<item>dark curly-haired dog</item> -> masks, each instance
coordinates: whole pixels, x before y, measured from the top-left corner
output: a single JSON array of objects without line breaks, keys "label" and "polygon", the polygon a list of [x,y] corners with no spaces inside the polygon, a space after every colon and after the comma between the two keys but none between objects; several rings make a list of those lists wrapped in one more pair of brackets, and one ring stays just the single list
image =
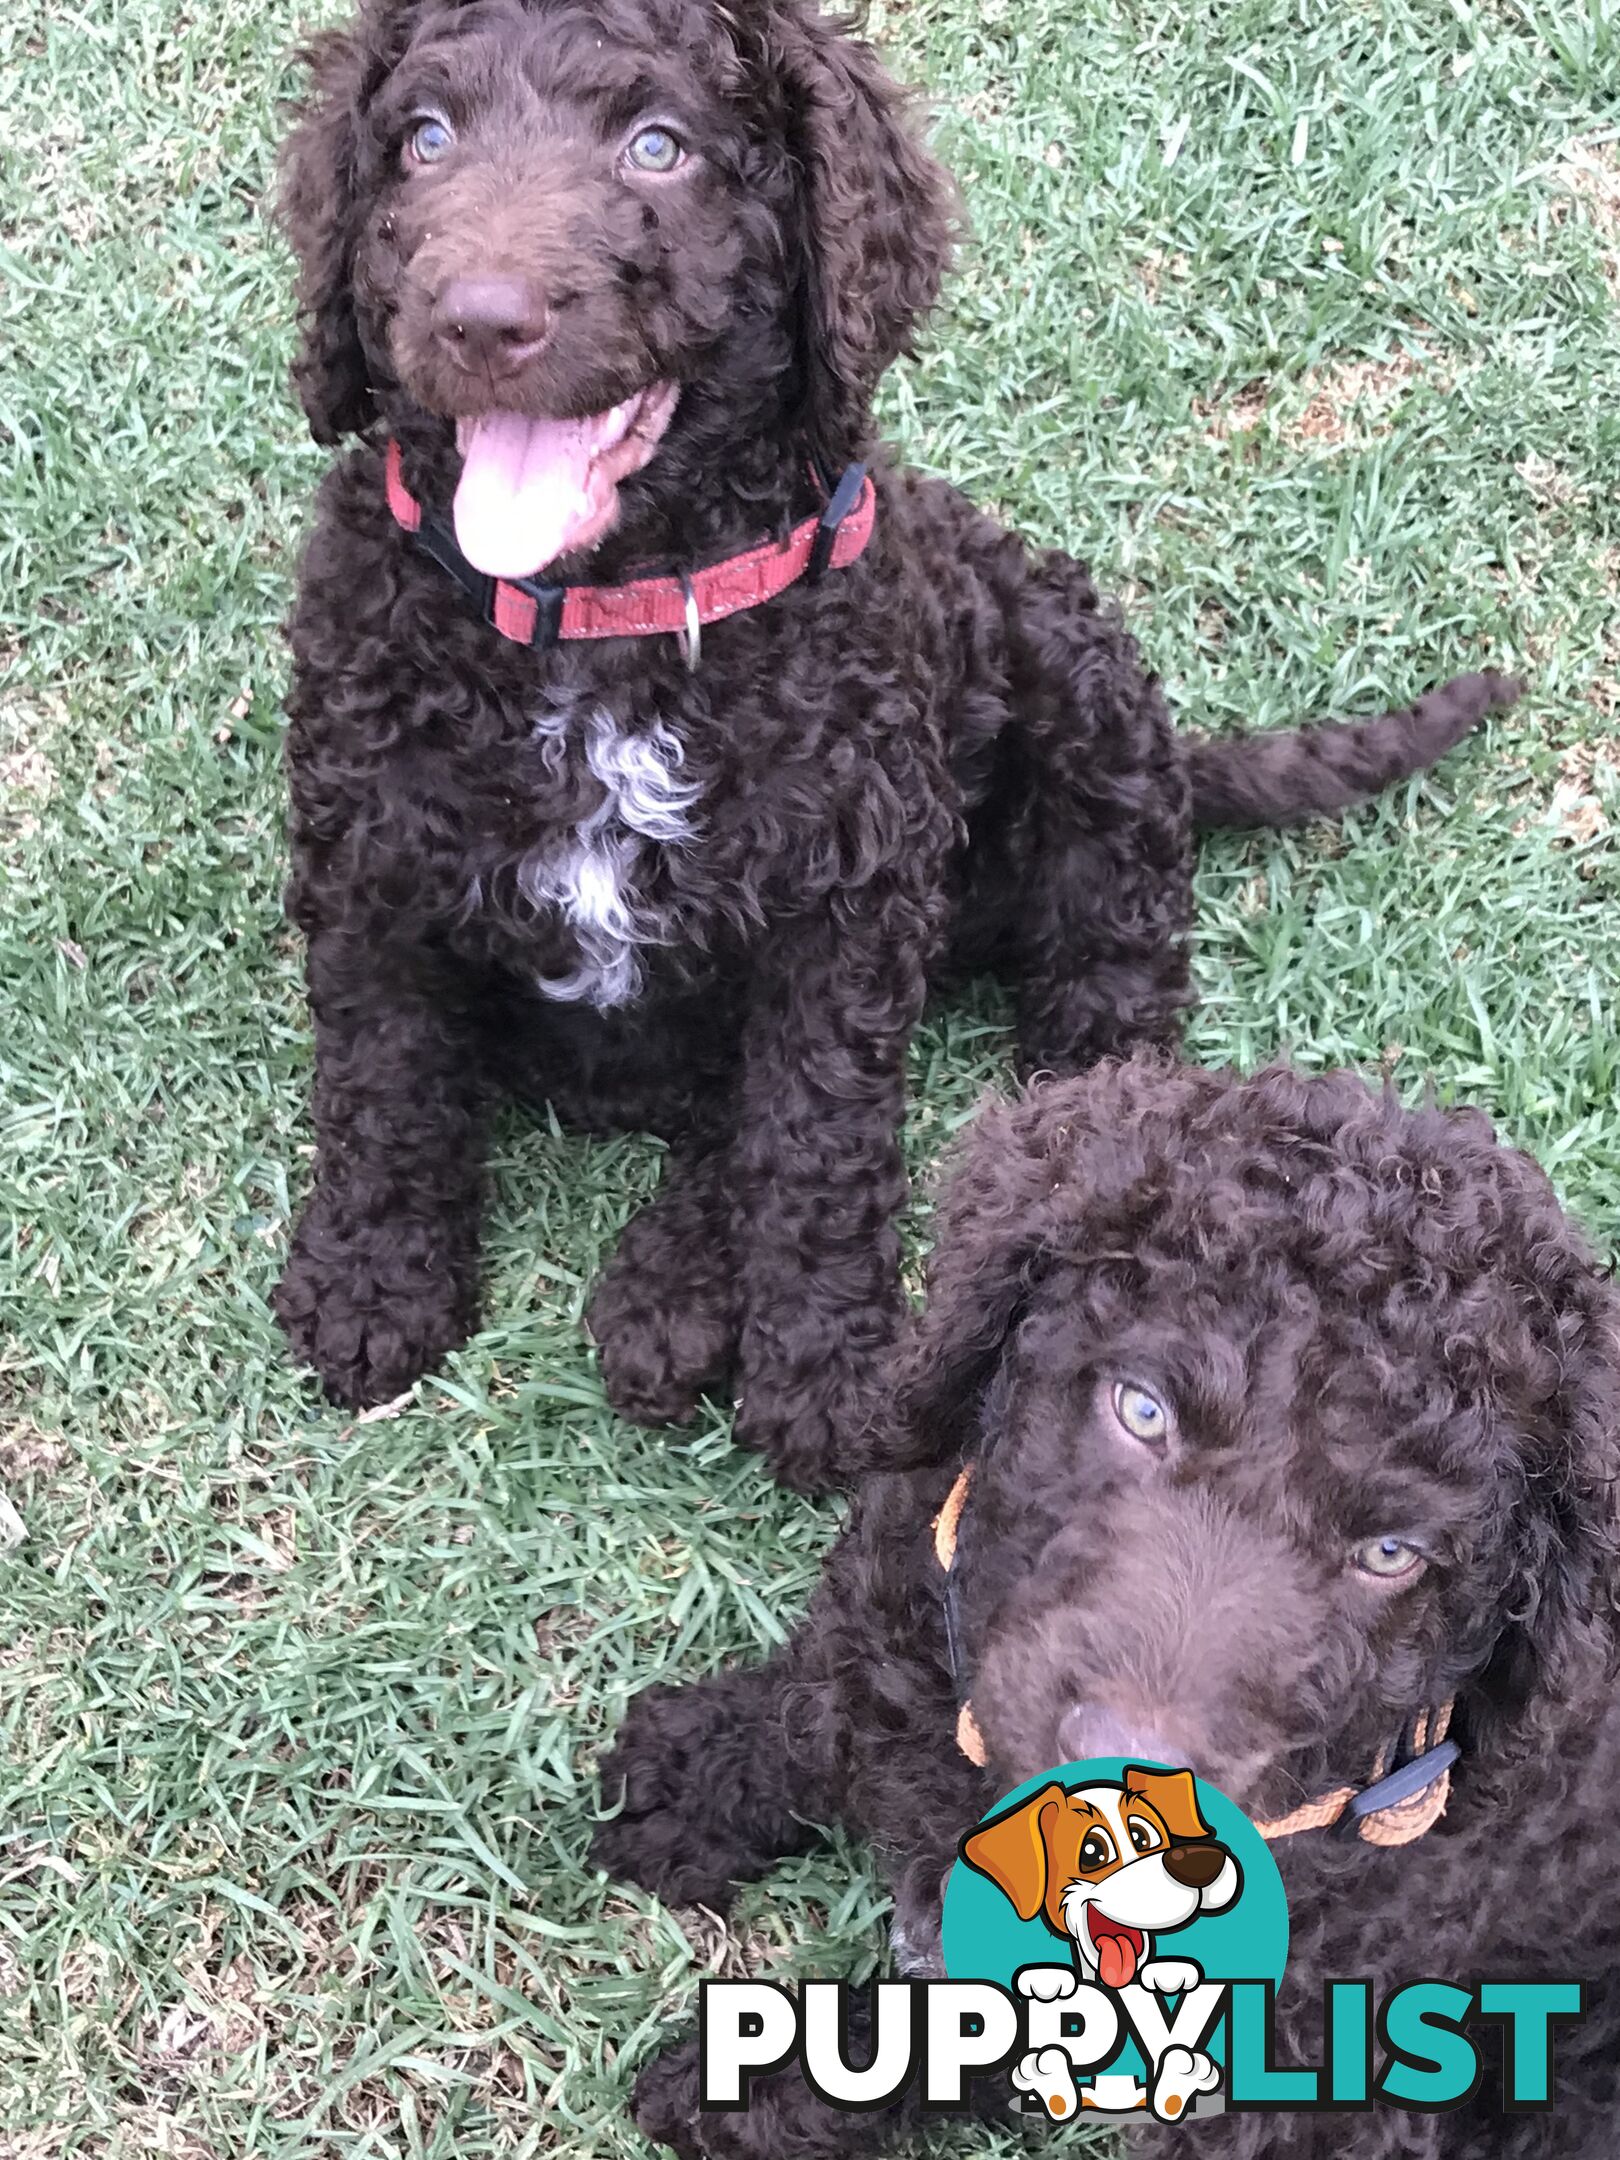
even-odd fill
[{"label": "dark curly-haired dog", "polygon": [[[354,27],[315,45],[315,89],[285,152],[283,217],[301,261],[299,386],[316,436],[366,439],[325,481],[291,626],[292,913],[305,934],[316,1031],[317,1173],[278,1300],[293,1341],[345,1401],[389,1398],[468,1333],[476,1310],[481,1133],[491,1095],[506,1088],[588,1128],[647,1128],[671,1145],[663,1192],[625,1237],[589,1309],[611,1401],[649,1423],[688,1416],[705,1386],[736,1377],[740,1435],[792,1481],[819,1482],[852,1393],[902,1312],[895,1232],[904,1049],[939,964],[1001,965],[1016,982],[1025,1067],[1063,1069],[1174,1032],[1184,1003],[1192,825],[1330,811],[1430,762],[1506,688],[1471,676],[1380,722],[1235,746],[1178,746],[1158,691],[1078,564],[1029,552],[950,489],[896,471],[871,442],[871,392],[936,294],[950,244],[948,192],[869,49],[796,0],[725,7],[701,0],[367,0]],[[817,576],[806,559],[827,480],[866,457],[876,492],[860,491]],[[685,634],[687,586],[630,577],[647,565],[689,573],[701,649]]]},{"label": "dark curly-haired dog", "polygon": [[[1460,1753],[1441,1818],[1398,1850],[1318,1828],[1278,1839],[1293,1940],[1279,2011],[1279,2060],[1318,2064],[1324,1978],[1370,1978],[1377,1998],[1416,1978],[1584,1981],[1585,2019],[1559,2034],[1554,2112],[1505,2117],[1489,2070],[1478,2101],[1451,2114],[1236,2115],[1153,2132],[1157,2151],[1334,2160],[1596,2160],[1613,2152],[1620,1946],[1612,1799],[1620,1778],[1615,1481],[1620,1464],[1617,1296],[1532,1162],[1498,1145],[1479,1113],[1405,1109],[1348,1075],[1209,1073],[1141,1058],[1037,1089],[980,1121],[943,1203],[927,1312],[898,1349],[879,1442],[889,1460],[867,1484],[800,1632],[771,1663],[637,1698],[604,1767],[600,1862],[674,1902],[714,1905],[834,1821],[872,1839],[895,1888],[895,1947],[902,1970],[937,1973],[942,1883],[962,1837],[1000,1793],[1060,1762],[1103,1755],[1192,1766],[1261,1820],[1370,1779],[1381,1754],[1424,1707],[1449,1704]],[[637,2090],[638,2120],[683,2153],[779,2160],[858,2152],[915,2119],[833,2113],[789,2073],[756,2084],[746,2113],[700,2115],[690,2047],[650,2064]],[[933,1523],[964,1465],[973,1466],[955,1536],[953,1677]],[[976,1769],[956,1738],[965,1697],[989,1763]]]}]

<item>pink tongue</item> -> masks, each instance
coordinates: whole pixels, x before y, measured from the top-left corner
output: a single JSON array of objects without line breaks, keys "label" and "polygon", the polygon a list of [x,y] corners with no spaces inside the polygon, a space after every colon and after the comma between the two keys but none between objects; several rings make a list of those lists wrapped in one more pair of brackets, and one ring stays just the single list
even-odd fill
[{"label": "pink tongue", "polygon": [[500,412],[461,425],[459,436],[464,465],[453,503],[457,542],[470,562],[488,576],[516,578],[532,575],[570,548],[599,515],[604,503],[591,495],[592,460],[617,413],[559,422]]},{"label": "pink tongue", "polygon": [[1136,1970],[1136,1957],[1134,1947],[1126,1937],[1106,1933],[1097,1941],[1099,1979],[1107,1987],[1117,1990],[1129,1984]]}]

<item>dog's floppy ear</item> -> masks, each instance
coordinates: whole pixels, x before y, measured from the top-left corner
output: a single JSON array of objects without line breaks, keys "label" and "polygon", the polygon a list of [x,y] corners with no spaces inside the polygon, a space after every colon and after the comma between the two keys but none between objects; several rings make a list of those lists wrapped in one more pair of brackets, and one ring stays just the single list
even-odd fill
[{"label": "dog's floppy ear", "polygon": [[954,1161],[937,1208],[925,1306],[896,1355],[893,1385],[895,1416],[881,1431],[885,1460],[898,1465],[940,1461],[967,1448],[976,1434],[980,1405],[1003,1348],[1041,1266],[1052,1202],[1054,1164],[1044,1145],[1045,1122],[1031,1102],[990,1105],[981,1111]]},{"label": "dog's floppy ear", "polygon": [[801,189],[803,429],[811,450],[834,472],[860,453],[868,430],[870,398],[883,372],[910,344],[914,327],[935,302],[953,251],[956,197],[948,176],[922,145],[901,92],[870,45],[807,0],[778,0],[763,13],[764,63],[780,97]]},{"label": "dog's floppy ear", "polygon": [[1555,1743],[1572,1705],[1600,1700],[1620,1673],[1620,1301],[1565,1224],[1560,1238],[1551,1223],[1533,1253],[1543,1274],[1564,1259],[1565,1280],[1550,1292],[1559,1310],[1559,1392],[1545,1408],[1546,1429],[1518,1506],[1508,1624],[1480,1681],[1460,1698],[1461,1723],[1472,1746],[1504,1753],[1538,1752]]},{"label": "dog's floppy ear", "polygon": [[293,381],[316,441],[329,444],[363,430],[375,415],[353,301],[352,281],[362,116],[365,99],[387,71],[387,60],[374,46],[373,27],[387,0],[374,0],[352,31],[328,31],[314,37],[300,56],[309,71],[310,85],[279,156],[275,215],[298,260],[297,304],[301,341],[293,366]]},{"label": "dog's floppy ear", "polygon": [[864,1442],[871,1468],[911,1468],[948,1461],[975,1449],[989,1388],[1009,1338],[1051,1268],[1115,1251],[1126,1265],[1155,1140],[1148,1127],[1181,1117],[1190,1095],[1215,1093],[1228,1084],[1221,1076],[1177,1068],[1164,1058],[1149,1055],[1095,1069],[1079,1079],[1036,1082],[1020,1099],[982,1108],[959,1147],[939,1198],[925,1307],[896,1348],[890,1370],[888,1415],[875,1420]]},{"label": "dog's floppy ear", "polygon": [[1048,1846],[1045,1829],[1051,1810],[1067,1804],[1065,1789],[1053,1782],[1009,1812],[980,1827],[962,1843],[962,1856],[970,1865],[993,1881],[1013,1905],[1021,1920],[1032,1920],[1044,1904],[1048,1883]]},{"label": "dog's floppy ear", "polygon": [[1197,1804],[1196,1781],[1192,1772],[1186,1769],[1166,1772],[1156,1771],[1131,1764],[1124,1769],[1123,1782],[1126,1794],[1139,1797],[1155,1810],[1175,1842],[1212,1839],[1213,1831],[1202,1817]]}]

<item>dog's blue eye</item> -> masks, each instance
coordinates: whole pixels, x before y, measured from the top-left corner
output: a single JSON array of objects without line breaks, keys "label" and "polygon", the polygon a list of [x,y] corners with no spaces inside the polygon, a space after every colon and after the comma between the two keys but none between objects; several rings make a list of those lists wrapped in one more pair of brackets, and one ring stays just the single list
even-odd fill
[{"label": "dog's blue eye", "polygon": [[680,140],[665,127],[653,126],[640,131],[630,140],[625,153],[628,162],[640,170],[652,173],[666,173],[675,169],[683,160],[685,153]]},{"label": "dog's blue eye", "polygon": [[1391,1535],[1367,1541],[1354,1549],[1352,1559],[1358,1570],[1384,1581],[1392,1581],[1415,1575],[1426,1565],[1426,1556],[1417,1546],[1396,1536]]},{"label": "dog's blue eye", "polygon": [[1113,1389],[1113,1407],[1120,1424],[1136,1439],[1148,1444],[1164,1444],[1172,1428],[1171,1415],[1161,1401],[1142,1387],[1121,1382]]},{"label": "dog's blue eye", "polygon": [[446,121],[436,116],[425,116],[416,123],[409,139],[409,152],[414,161],[421,164],[430,164],[440,161],[455,144],[454,132]]}]

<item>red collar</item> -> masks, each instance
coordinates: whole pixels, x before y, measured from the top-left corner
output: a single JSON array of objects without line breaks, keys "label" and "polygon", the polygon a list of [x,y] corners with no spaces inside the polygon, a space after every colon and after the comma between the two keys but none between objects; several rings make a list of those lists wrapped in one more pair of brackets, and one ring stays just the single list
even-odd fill
[{"label": "red collar", "polygon": [[665,634],[682,635],[689,667],[696,667],[702,626],[768,601],[804,577],[814,582],[829,568],[840,569],[854,562],[866,548],[875,522],[876,492],[863,464],[847,467],[823,512],[796,525],[782,542],[773,541],[687,574],[639,579],[615,586],[560,586],[537,579],[495,579],[475,570],[462,553],[447,522],[418,503],[405,486],[398,442],[390,439],[386,452],[387,503],[397,524],[462,586],[494,629],[512,642],[546,649],[557,641]]}]

